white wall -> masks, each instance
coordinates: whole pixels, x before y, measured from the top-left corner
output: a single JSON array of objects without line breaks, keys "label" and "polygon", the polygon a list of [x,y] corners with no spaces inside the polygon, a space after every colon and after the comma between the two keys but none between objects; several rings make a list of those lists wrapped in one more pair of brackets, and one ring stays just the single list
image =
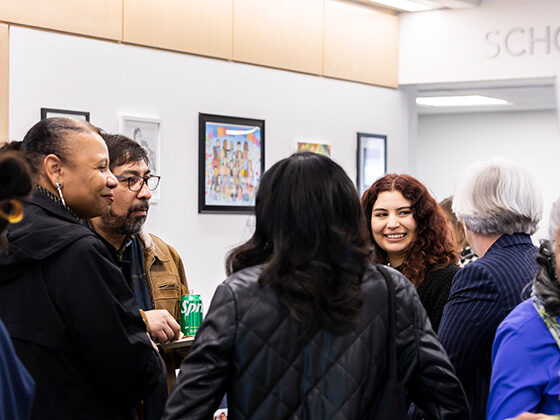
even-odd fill
[{"label": "white wall", "polygon": [[399,84],[441,83],[511,79],[544,78],[554,76],[560,67],[560,0],[483,0],[479,7],[460,9],[447,9],[415,13],[400,13],[399,18]]},{"label": "white wall", "polygon": [[161,201],[151,208],[147,225],[150,231],[161,236],[176,248],[184,260],[190,285],[208,303],[216,287],[224,278],[224,258],[227,251],[250,236],[252,227],[248,226],[249,216],[231,215],[197,215],[198,141],[198,112],[262,119],[266,120],[265,161],[267,167],[294,152],[296,138],[331,142],[333,158],[345,168],[352,179],[356,177],[356,132],[368,132],[388,135],[388,169],[394,171],[407,171],[410,163],[409,149],[415,141],[409,131],[409,118],[413,119],[415,110],[409,95],[404,92],[318,77],[163,51],[15,27],[10,28],[10,138],[19,140],[39,118],[39,108],[45,107],[91,111],[91,122],[110,132],[117,131],[119,114],[158,118],[162,120],[162,170]]},{"label": "white wall", "polygon": [[541,188],[544,198],[545,217],[533,239],[539,239],[547,236],[548,216],[551,204],[560,196],[560,167],[559,163],[560,151],[560,131],[555,111],[539,111],[537,112],[506,112],[433,115],[421,115],[418,121],[418,176],[432,191],[438,201],[452,194],[462,171],[470,164],[496,156],[507,158],[517,162],[533,174]]}]

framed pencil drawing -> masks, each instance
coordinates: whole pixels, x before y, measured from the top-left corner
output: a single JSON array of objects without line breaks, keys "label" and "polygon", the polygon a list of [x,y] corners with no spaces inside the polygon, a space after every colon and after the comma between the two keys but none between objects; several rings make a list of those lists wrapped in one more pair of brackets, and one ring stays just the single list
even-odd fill
[{"label": "framed pencil drawing", "polygon": [[[119,120],[119,132],[137,142],[146,150],[150,163],[149,167],[152,175],[161,175],[161,120],[153,118],[138,117],[130,116],[121,116]],[[161,186],[152,192],[152,202],[158,202],[161,198]]]}]

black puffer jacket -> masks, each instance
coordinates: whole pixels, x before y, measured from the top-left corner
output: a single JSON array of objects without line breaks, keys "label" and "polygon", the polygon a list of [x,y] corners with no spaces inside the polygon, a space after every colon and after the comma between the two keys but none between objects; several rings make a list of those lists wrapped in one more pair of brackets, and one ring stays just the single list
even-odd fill
[{"label": "black puffer jacket", "polygon": [[44,194],[37,191],[32,201],[24,206],[24,221],[9,227],[8,236],[10,247],[8,253],[0,253],[0,315],[7,327],[18,355],[36,382],[36,394],[31,419],[136,419],[135,408],[141,399],[165,385],[165,374],[159,354],[152,348],[134,298],[108,249],[91,230],[81,224],[62,207]]},{"label": "black puffer jacket", "polygon": [[462,419],[467,417],[468,409],[464,393],[445,352],[434,335],[413,284],[396,271],[386,267],[370,266],[364,275],[362,287],[365,303],[356,326],[340,337],[320,329],[308,342],[297,343],[298,327],[270,287],[261,288],[257,281],[262,268],[253,267],[237,272],[218,287],[207,315],[200,329],[190,355],[183,361],[178,379],[167,404],[164,419],[207,419],[217,407],[224,393],[228,394],[229,419],[368,419],[387,380],[387,346],[388,303],[387,286],[378,270],[383,269],[395,287],[397,347],[400,378],[406,386],[410,398],[423,410],[427,419]]}]

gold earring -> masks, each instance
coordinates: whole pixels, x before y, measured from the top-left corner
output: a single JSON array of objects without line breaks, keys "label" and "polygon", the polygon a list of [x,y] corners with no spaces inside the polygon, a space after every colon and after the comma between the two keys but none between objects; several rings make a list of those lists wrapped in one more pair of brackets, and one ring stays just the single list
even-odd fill
[{"label": "gold earring", "polygon": [[9,223],[16,223],[20,222],[23,218],[23,207],[20,201],[16,200],[9,200],[11,207],[10,212],[5,212],[0,205],[0,217],[7,221]]}]

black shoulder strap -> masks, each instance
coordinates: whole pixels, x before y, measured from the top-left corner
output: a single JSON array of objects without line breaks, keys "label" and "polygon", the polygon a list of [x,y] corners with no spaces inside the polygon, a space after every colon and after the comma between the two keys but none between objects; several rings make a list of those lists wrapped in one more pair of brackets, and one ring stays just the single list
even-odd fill
[{"label": "black shoulder strap", "polygon": [[389,356],[389,380],[397,380],[397,367],[396,346],[395,337],[396,333],[395,320],[395,312],[394,291],[392,283],[386,274],[384,268],[378,265],[377,268],[383,277],[387,285],[388,299],[389,326],[388,330]]}]

